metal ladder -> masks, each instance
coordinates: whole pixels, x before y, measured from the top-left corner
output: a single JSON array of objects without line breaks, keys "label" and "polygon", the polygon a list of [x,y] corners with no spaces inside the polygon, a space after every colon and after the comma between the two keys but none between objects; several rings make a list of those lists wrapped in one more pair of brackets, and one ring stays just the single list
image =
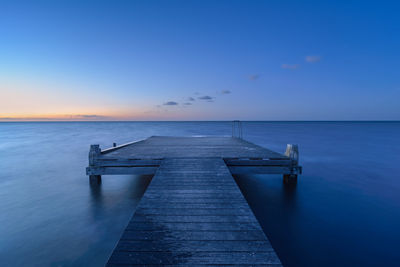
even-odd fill
[{"label": "metal ladder", "polygon": [[238,120],[234,120],[233,122],[232,120],[232,137],[237,137],[235,138],[243,139],[242,122]]}]

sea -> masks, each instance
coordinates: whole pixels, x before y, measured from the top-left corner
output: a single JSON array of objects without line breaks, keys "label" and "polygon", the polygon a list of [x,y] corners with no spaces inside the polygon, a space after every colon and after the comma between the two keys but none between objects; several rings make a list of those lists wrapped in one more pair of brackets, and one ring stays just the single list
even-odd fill
[{"label": "sea", "polygon": [[[242,121],[243,139],[276,151],[283,153],[287,144],[298,144],[303,174],[298,177],[297,186],[283,184],[282,175],[244,175],[235,177],[236,181],[279,257],[285,266],[399,266],[400,258],[400,122],[270,122]],[[91,186],[85,172],[90,144],[99,144],[102,149],[111,147],[113,143],[122,144],[156,135],[161,136],[232,136],[232,121],[195,122],[0,122],[0,266],[104,266],[108,259],[152,178],[151,176],[124,175],[103,176],[101,186]]]}]

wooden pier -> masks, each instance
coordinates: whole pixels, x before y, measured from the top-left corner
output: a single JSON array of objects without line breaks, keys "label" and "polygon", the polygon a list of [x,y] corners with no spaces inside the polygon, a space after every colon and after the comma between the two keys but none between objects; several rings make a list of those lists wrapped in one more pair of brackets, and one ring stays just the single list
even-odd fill
[{"label": "wooden pier", "polygon": [[98,182],[104,174],[154,174],[153,178],[108,262],[107,266],[119,266],[140,265],[144,266],[161,265],[197,266],[202,265],[225,265],[280,266],[280,261],[235,182],[231,174],[249,174],[253,173],[284,174],[284,182],[295,182],[302,168],[298,165],[298,146],[288,145],[285,154],[277,153],[235,137],[152,137],[145,140],[114,147],[101,151],[98,145],[92,145],[89,154],[89,166],[86,171],[92,182]]}]

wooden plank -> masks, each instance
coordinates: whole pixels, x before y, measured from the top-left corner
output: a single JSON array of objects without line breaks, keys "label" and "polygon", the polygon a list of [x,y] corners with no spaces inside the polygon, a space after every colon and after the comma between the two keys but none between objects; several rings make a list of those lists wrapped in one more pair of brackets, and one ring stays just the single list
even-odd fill
[{"label": "wooden plank", "polygon": [[[183,202],[189,199],[192,201],[197,199],[202,200],[230,200],[228,199],[239,197],[240,195],[236,193],[222,194],[215,193],[213,194],[210,193],[206,194],[186,194],[174,195],[167,199],[173,201],[179,201]],[[144,200],[150,199],[163,201],[168,194],[156,195],[158,194],[149,194],[143,197]]]},{"label": "wooden plank", "polygon": [[131,145],[140,143],[141,142],[145,140],[137,140],[139,141],[135,141],[122,144],[117,146],[113,146],[113,147],[102,150],[101,153],[104,154],[109,153],[116,150],[126,147]]},{"label": "wooden plank", "polygon": [[[211,220],[209,219],[205,222],[178,222],[174,218],[174,222],[155,222],[151,223],[151,221],[142,222],[138,222],[132,221],[128,224],[127,229],[145,230],[152,231],[162,230],[169,231],[224,231],[256,230],[259,226],[258,223],[242,221],[238,222],[232,220],[228,222],[206,222]],[[204,218],[204,216],[198,217],[199,219]],[[190,221],[194,220],[191,217]]]},{"label": "wooden plank", "polygon": [[226,165],[231,166],[291,166],[294,162],[291,160],[275,160],[267,159],[261,160],[241,159],[226,159],[224,160],[226,164]]},{"label": "wooden plank", "polygon": [[156,241],[164,241],[168,240],[173,241],[182,241],[186,240],[191,241],[211,241],[215,240],[226,241],[266,241],[265,237],[261,229],[254,230],[234,231],[183,231],[169,232],[157,230],[149,231],[130,229],[132,230],[126,229],[122,235],[121,240],[132,240],[147,241],[151,240]]},{"label": "wooden plank", "polygon": [[227,185],[219,183],[192,183],[186,183],[178,184],[180,183],[171,184],[167,182],[162,182],[164,183],[157,183],[153,185],[153,188],[156,188],[166,190],[186,190],[197,189],[201,190],[210,188],[210,184],[212,185],[212,187],[220,191],[231,190],[235,187],[232,185]]},{"label": "wooden plank", "polygon": [[164,252],[170,251],[170,248],[177,248],[181,252],[208,252],[212,251],[217,252],[252,252],[269,251],[273,251],[273,249],[268,241],[251,241],[221,240],[194,241],[186,240],[187,241],[165,240],[166,241],[158,240],[156,241],[152,240],[147,242],[130,240],[125,242],[125,240],[120,242],[117,251],[129,251]]},{"label": "wooden plank", "polygon": [[233,205],[238,204],[243,204],[243,200],[241,199],[218,198],[206,198],[208,199],[202,198],[178,199],[164,199],[160,198],[156,199],[149,199],[149,198],[145,200],[145,204],[158,205],[166,204],[173,205],[186,203],[184,204],[213,204],[228,203]]},{"label": "wooden plank", "polygon": [[234,175],[247,174],[291,174],[292,172],[292,168],[288,167],[274,166],[229,166],[229,168],[230,172]]},{"label": "wooden plank", "polygon": [[[135,214],[134,218],[132,219],[130,223],[156,223],[161,225],[162,227],[167,228],[170,226],[169,223],[185,223],[183,224],[190,223],[231,223],[235,226],[239,223],[255,223],[256,219],[252,216],[248,215],[201,215],[203,214],[195,215],[154,215],[156,214],[147,215]],[[181,227],[187,227],[185,224]],[[200,224],[198,229],[202,229],[201,228]],[[248,228],[253,227],[252,224]],[[131,226],[135,228],[135,225]]]},{"label": "wooden plank", "polygon": [[140,159],[131,160],[127,159],[110,159],[98,158],[96,161],[96,166],[101,167],[152,167],[159,167],[161,160],[157,160],[147,159],[144,160]]},{"label": "wooden plank", "polygon": [[178,209],[201,209],[206,210],[210,209],[214,210],[219,209],[236,209],[247,208],[247,204],[242,202],[243,201],[231,202],[232,201],[226,202],[203,203],[189,203],[185,202],[183,203],[179,202],[173,203],[175,202],[161,202],[153,203],[149,201],[145,201],[147,202],[140,204],[140,208],[163,209],[171,209],[171,207]]},{"label": "wooden plank", "polygon": [[[187,263],[189,264],[183,263],[176,263],[174,264],[161,264],[163,265],[157,264],[147,264],[144,266],[148,267],[155,267],[166,266],[185,267],[206,267],[204,266],[213,267],[225,267],[234,266],[238,266],[240,265],[236,265],[214,264],[199,264]],[[274,264],[241,264],[240,266],[259,267],[275,267],[278,265]],[[111,263],[106,266],[111,267],[117,267],[136,266],[142,266],[144,265],[136,265],[128,264],[130,265],[118,264]]]},{"label": "wooden plank", "polygon": [[257,251],[257,253],[251,252],[198,252],[194,251],[190,252],[181,252],[177,251],[161,252],[133,252],[119,251],[111,256],[109,262],[113,264],[130,264],[137,265],[141,264],[145,265],[152,264],[158,264],[162,265],[171,264],[226,264],[232,265],[255,264],[280,264],[279,260],[276,256],[275,252],[271,251]]},{"label": "wooden plank", "polygon": [[187,208],[167,207],[163,208],[155,207],[142,207],[142,206],[136,210],[135,214],[138,215],[169,215],[167,216],[183,215],[187,216],[192,215],[200,216],[205,215],[218,215],[222,216],[231,215],[231,216],[236,215],[248,215],[248,206],[243,206],[240,208],[231,208],[233,207],[228,208],[226,207],[217,209],[209,208],[199,208],[195,209],[191,208]]},{"label": "wooden plank", "polygon": [[87,175],[126,175],[130,174],[143,175],[154,175],[159,167],[87,167],[86,172]]}]

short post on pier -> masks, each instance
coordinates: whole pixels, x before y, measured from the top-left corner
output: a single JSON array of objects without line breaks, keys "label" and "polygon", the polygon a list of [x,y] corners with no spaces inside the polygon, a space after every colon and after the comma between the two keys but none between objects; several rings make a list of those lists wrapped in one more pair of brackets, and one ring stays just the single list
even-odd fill
[{"label": "short post on pier", "polygon": [[[90,146],[89,157],[89,168],[92,167],[96,167],[97,159],[101,152],[100,146],[97,144]],[[101,180],[101,175],[97,175],[89,174],[89,178],[91,183],[94,182],[100,182]]]},{"label": "short post on pier", "polygon": [[287,144],[287,147],[285,152],[285,156],[289,157],[292,161],[291,173],[283,175],[283,180],[285,184],[294,183],[298,182],[297,181],[297,171],[295,171],[295,168],[298,168],[299,156],[299,154],[298,145],[292,144]]}]

